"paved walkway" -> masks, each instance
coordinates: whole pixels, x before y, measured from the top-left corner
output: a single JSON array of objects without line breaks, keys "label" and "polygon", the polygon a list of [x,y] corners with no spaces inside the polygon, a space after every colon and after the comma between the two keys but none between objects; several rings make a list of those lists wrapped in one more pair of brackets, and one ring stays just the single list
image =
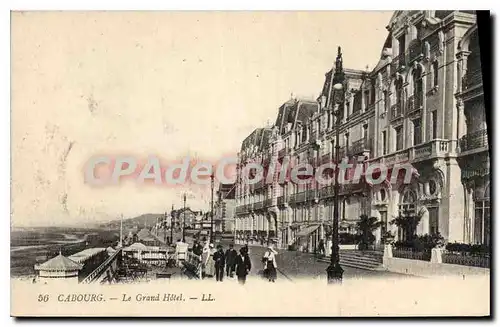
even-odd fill
[{"label": "paved walkway", "polygon": [[[278,250],[278,254],[276,257],[279,275],[291,280],[302,277],[326,277],[326,270],[329,264],[330,263],[319,261],[314,256],[314,254],[295,252],[297,251]],[[344,266],[344,278],[377,277],[378,278],[382,276],[401,277],[407,277],[409,276],[383,271],[374,271]],[[265,247],[257,246],[249,246],[249,250],[252,263],[252,274],[258,274],[258,271],[263,269],[262,266],[261,259],[266,249]]]}]

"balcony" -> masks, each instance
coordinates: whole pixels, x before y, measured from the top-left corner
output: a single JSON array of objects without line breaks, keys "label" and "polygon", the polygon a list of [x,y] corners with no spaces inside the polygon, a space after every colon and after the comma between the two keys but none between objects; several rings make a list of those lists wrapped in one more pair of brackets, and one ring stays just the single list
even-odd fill
[{"label": "balcony", "polygon": [[290,148],[284,148],[280,150],[279,150],[278,154],[278,158],[282,158],[285,157],[285,156],[290,154]]},{"label": "balcony", "polygon": [[298,203],[305,202],[307,198],[307,192],[305,191],[298,193],[295,194],[295,203]]},{"label": "balcony", "polygon": [[412,95],[408,98],[407,107],[407,113],[411,113],[422,108],[422,102],[421,95],[416,95],[418,96]]},{"label": "balcony", "polygon": [[346,157],[346,147],[344,146],[342,147],[340,147],[339,150],[339,154],[340,160],[341,160]]},{"label": "balcony", "polygon": [[475,132],[473,132],[464,136],[460,139],[460,150],[462,153],[468,151],[479,149],[484,149],[488,148],[488,139],[487,130],[483,129]]},{"label": "balcony", "polygon": [[247,212],[247,206],[245,205],[241,205],[237,207],[236,208],[235,212],[238,216],[238,214],[243,214]]},{"label": "balcony", "polygon": [[352,144],[349,148],[348,154],[349,156],[353,156],[357,155],[364,154],[371,151],[371,139],[369,140],[365,138],[356,141],[352,143]]},{"label": "balcony", "polygon": [[334,193],[333,185],[329,185],[321,188],[319,193],[320,198],[326,198],[331,197],[335,194]]},{"label": "balcony", "polygon": [[391,120],[393,120],[399,118],[403,116],[403,112],[402,103],[400,102],[397,103],[391,106]]},{"label": "balcony", "polygon": [[480,69],[478,69],[471,72],[468,72],[463,76],[462,81],[462,86],[463,90],[466,90],[478,85],[482,84],[482,73]]},{"label": "balcony", "polygon": [[408,63],[412,63],[413,61],[421,59],[423,56],[423,45],[420,39],[414,39],[409,45],[407,53]]},{"label": "balcony", "polygon": [[318,190],[314,189],[311,189],[307,191],[307,199],[310,200],[314,200],[316,197],[316,191]]},{"label": "balcony", "polygon": [[262,189],[265,185],[265,180],[263,177],[261,180],[254,184],[253,183],[253,188],[254,190],[258,190]]},{"label": "balcony", "polygon": [[259,210],[264,208],[264,201],[259,201],[261,202],[257,202],[253,204],[253,210]]},{"label": "balcony", "polygon": [[320,160],[321,164],[325,164],[331,162],[332,158],[332,154],[331,153],[327,153],[327,154],[322,155]]},{"label": "balcony", "polygon": [[264,206],[267,207],[271,207],[273,205],[272,201],[273,203],[273,199],[271,198],[269,198],[264,201]]},{"label": "balcony", "polygon": [[[444,157],[454,150],[453,142],[448,140],[440,139],[436,139],[426,143],[417,145],[413,147],[405,149],[386,155],[381,162],[382,163],[388,166],[390,166],[398,163],[415,162],[431,159],[431,158]],[[372,162],[379,162],[376,160]]]},{"label": "balcony", "polygon": [[405,67],[406,63],[406,53],[402,53],[392,59],[391,66],[391,71],[395,73],[397,71]]}]

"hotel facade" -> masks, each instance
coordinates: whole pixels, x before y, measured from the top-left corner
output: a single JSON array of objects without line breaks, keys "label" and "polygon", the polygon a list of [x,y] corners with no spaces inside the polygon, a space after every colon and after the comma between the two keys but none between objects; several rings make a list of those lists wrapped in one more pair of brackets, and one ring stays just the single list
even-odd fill
[{"label": "hotel facade", "polygon": [[490,244],[489,151],[476,19],[473,11],[396,11],[387,26],[388,35],[381,49],[379,61],[372,71],[344,69],[346,80],[343,110],[339,124],[335,124],[333,81],[334,66],[325,75],[325,82],[317,100],[291,99],[279,107],[277,117],[273,126],[255,129],[243,142],[238,157],[238,175],[236,189],[235,232],[237,243],[264,244],[273,241],[282,249],[292,246],[313,252],[321,238],[326,240],[331,233],[333,214],[333,187],[315,182],[304,185],[279,180],[277,173],[269,184],[264,180],[252,185],[245,182],[244,167],[253,161],[266,167],[275,162],[283,163],[284,157],[298,163],[308,163],[314,166],[333,161],[337,128],[340,136],[340,157],[366,164],[381,163],[390,169],[397,163],[411,163],[417,172],[409,184],[387,182],[375,185],[360,182],[340,186],[340,233],[356,233],[356,223],[363,214],[376,218],[383,223],[376,233],[378,245],[385,231],[391,231],[398,240],[402,238],[401,232],[390,221],[403,212],[413,212],[421,217],[417,230],[418,234],[440,234],[449,242],[480,244]]}]

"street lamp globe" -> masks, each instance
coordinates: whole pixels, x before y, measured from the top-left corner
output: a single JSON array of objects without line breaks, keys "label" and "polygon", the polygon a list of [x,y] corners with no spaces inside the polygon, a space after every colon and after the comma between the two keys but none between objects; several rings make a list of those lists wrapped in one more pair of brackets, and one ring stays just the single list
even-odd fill
[{"label": "street lamp globe", "polygon": [[333,88],[338,91],[342,90],[343,88],[343,84],[341,83],[338,83],[334,84]]}]

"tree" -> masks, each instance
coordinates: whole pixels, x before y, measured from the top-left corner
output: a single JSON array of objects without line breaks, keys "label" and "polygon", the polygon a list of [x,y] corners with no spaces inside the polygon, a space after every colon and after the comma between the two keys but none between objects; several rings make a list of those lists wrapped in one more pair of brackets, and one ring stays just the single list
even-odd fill
[{"label": "tree", "polygon": [[422,217],[422,214],[416,214],[408,210],[399,213],[399,215],[391,221],[391,224],[394,224],[400,228],[401,228],[403,234],[402,236],[402,240],[407,241],[412,241],[416,236],[416,230],[419,223]]},{"label": "tree", "polygon": [[357,222],[357,227],[359,232],[358,237],[358,250],[365,250],[369,248],[374,242],[376,238],[373,233],[376,229],[380,227],[382,223],[375,217],[369,217],[366,215],[360,215],[360,221]]}]

